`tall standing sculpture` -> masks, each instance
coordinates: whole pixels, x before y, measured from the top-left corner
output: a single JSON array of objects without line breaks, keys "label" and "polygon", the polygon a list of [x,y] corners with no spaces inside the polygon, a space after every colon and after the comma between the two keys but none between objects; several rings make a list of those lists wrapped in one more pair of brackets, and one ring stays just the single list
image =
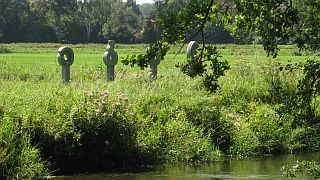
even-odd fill
[{"label": "tall standing sculpture", "polygon": [[108,43],[106,50],[106,51],[103,56],[103,60],[107,67],[106,78],[109,81],[114,81],[115,77],[114,74],[114,70],[115,66],[118,62],[118,56],[116,52],[114,51],[115,43],[113,40],[109,40]]},{"label": "tall standing sculpture", "polygon": [[[152,81],[157,79],[158,67],[158,66],[160,63],[160,58],[158,58],[155,54],[155,56],[151,58],[149,63],[150,65],[150,80]],[[147,48],[146,51],[147,53],[149,50],[149,48]]]},{"label": "tall standing sculpture", "polygon": [[187,62],[189,65],[190,69],[194,69],[194,61],[192,61],[193,58],[196,52],[198,47],[199,47],[197,42],[195,41],[191,41],[188,45],[186,53],[187,61]]},{"label": "tall standing sculpture", "polygon": [[62,67],[62,82],[64,83],[68,83],[70,80],[70,66],[73,64],[74,60],[74,54],[73,50],[69,47],[60,47],[58,50],[58,61],[59,63]]},{"label": "tall standing sculpture", "polygon": [[160,58],[154,57],[155,58],[151,59],[150,64],[150,78],[152,81],[157,79],[157,76],[158,68],[157,68],[160,63]]},{"label": "tall standing sculpture", "polygon": [[189,59],[195,54],[198,47],[198,43],[195,41],[191,41],[188,45],[186,53],[187,59]]}]

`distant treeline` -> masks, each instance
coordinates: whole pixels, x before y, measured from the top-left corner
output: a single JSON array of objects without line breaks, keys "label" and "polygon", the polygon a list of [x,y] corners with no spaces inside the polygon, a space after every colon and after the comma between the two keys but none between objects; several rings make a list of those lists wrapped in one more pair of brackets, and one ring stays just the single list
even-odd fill
[{"label": "distant treeline", "polygon": [[[149,43],[157,40],[161,38],[161,28],[157,23],[157,13],[154,4],[147,4],[137,5],[135,0],[129,0],[125,1],[119,0],[0,0],[0,43],[23,42],[49,42],[82,43],[105,43],[108,39],[112,39],[119,43]],[[205,34],[208,43],[237,43],[222,27],[214,25],[208,25]]]}]

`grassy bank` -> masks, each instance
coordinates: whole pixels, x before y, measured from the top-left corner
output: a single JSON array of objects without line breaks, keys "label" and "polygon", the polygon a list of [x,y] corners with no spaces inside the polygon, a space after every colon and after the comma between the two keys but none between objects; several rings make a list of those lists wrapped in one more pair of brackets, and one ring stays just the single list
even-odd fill
[{"label": "grassy bank", "polygon": [[[219,81],[220,89],[214,94],[207,93],[200,78],[191,79],[176,69],[174,65],[185,60],[184,52],[177,53],[180,47],[173,48],[159,67],[158,81],[149,81],[149,70],[141,70],[124,66],[120,62],[116,67],[116,82],[105,82],[105,66],[102,61],[105,46],[96,44],[84,45],[69,45],[75,50],[75,62],[71,69],[71,82],[67,85],[61,84],[61,68],[56,60],[58,44],[3,44],[0,56],[0,168],[2,176],[16,179],[38,178],[51,174],[60,174],[89,171],[107,171],[114,168],[123,168],[135,166],[208,161],[218,160],[222,155],[243,156],[288,153],[306,151],[318,151],[320,147],[320,140],[317,136],[318,132],[318,97],[311,100],[314,116],[297,116],[307,114],[301,107],[306,104],[301,95],[301,83],[306,75],[301,68],[285,68],[285,64],[305,61],[309,56],[291,56],[297,49],[292,46],[283,46],[277,59],[268,58],[260,46],[219,45],[218,49],[222,55],[222,60],[230,61],[231,69]],[[116,50],[121,58],[129,53],[142,53],[146,45],[117,45]]]}]

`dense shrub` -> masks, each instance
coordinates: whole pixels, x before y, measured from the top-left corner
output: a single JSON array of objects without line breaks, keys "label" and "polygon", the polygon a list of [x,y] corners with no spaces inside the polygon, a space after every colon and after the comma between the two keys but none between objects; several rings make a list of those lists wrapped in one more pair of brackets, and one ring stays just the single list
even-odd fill
[{"label": "dense shrub", "polygon": [[40,156],[40,152],[35,148],[31,145],[29,136],[19,128],[19,119],[9,118],[3,118],[0,123],[0,176],[3,176],[9,179],[42,179],[49,174],[46,163]]},{"label": "dense shrub", "polygon": [[186,121],[186,117],[183,115],[178,115],[177,119],[174,119],[165,124],[165,128],[164,141],[166,145],[165,149],[166,157],[166,162],[196,162],[200,161],[201,162],[206,161],[208,162],[216,160],[220,156],[220,152],[211,142],[210,138],[207,136],[203,137],[203,133],[201,129]]},{"label": "dense shrub", "polygon": [[259,154],[279,154],[285,151],[285,140],[288,138],[286,134],[290,131],[290,124],[289,122],[289,128],[285,119],[281,119],[277,113],[269,106],[253,103],[248,106],[250,106],[249,116],[245,117],[243,124],[236,129],[233,138],[233,145],[231,149],[231,154],[237,154],[243,156]]},{"label": "dense shrub", "polygon": [[212,161],[218,159],[221,155],[219,150],[212,144],[209,136],[204,136],[201,128],[195,126],[191,123],[187,121],[185,114],[177,112],[176,117],[164,122],[158,121],[160,120],[153,121],[150,119],[145,120],[140,122],[140,127],[141,129],[138,136],[139,146],[144,163],[154,163],[158,164],[165,163],[193,162],[204,161]]},{"label": "dense shrub", "polygon": [[38,145],[43,155],[50,160],[51,164],[54,169],[60,169],[60,173],[69,172],[91,170],[105,170],[110,167],[119,166],[125,166],[130,163],[137,163],[136,146],[136,128],[134,115],[129,109],[128,99],[119,93],[117,98],[109,97],[109,93],[105,92],[95,91],[93,92],[85,92],[83,101],[79,102],[67,111],[68,114],[58,116],[57,119],[49,121],[54,122],[51,127],[46,128],[51,122],[42,123],[33,121],[39,125],[35,125],[33,142]]},{"label": "dense shrub", "polygon": [[75,129],[81,133],[80,142],[81,150],[83,154],[81,158],[83,162],[89,167],[97,169],[99,167],[107,167],[115,164],[123,166],[130,163],[134,164],[137,162],[136,131],[136,122],[133,111],[130,113],[128,99],[122,94],[118,94],[117,98],[109,97],[109,92],[102,92],[97,91],[93,92],[85,92],[85,101],[73,110],[70,117],[74,123]]},{"label": "dense shrub", "polygon": [[205,99],[197,101],[182,105],[182,109],[185,111],[187,120],[197,127],[203,129],[203,133],[205,136],[209,136],[211,140],[213,145],[217,146],[222,151],[226,153],[230,147],[231,143],[232,130],[230,122],[223,118],[218,105],[218,101],[210,99]]}]

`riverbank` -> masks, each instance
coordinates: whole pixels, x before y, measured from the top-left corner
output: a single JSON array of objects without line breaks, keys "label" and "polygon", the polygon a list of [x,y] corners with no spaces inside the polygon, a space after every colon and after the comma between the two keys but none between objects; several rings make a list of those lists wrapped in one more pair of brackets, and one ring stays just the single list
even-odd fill
[{"label": "riverbank", "polygon": [[[218,50],[222,52],[222,60],[228,60],[232,68],[219,80],[220,90],[213,94],[208,93],[202,85],[200,78],[191,79],[174,67],[176,63],[185,61],[183,53],[176,55],[174,48],[159,66],[158,80],[153,82],[149,81],[149,70],[141,70],[125,66],[120,63],[116,66],[116,81],[111,83],[105,81],[105,66],[102,61],[104,45],[71,45],[75,51],[75,62],[71,69],[71,81],[68,85],[61,84],[61,68],[56,58],[58,44],[11,44],[2,46],[6,51],[0,55],[0,120],[0,169],[3,176],[10,178],[17,177],[21,179],[38,178],[49,175],[96,171],[106,171],[112,168],[124,168],[132,166],[187,163],[192,162],[209,162],[217,160],[224,155],[242,157],[313,151],[318,151],[320,147],[320,139],[317,135],[319,131],[318,124],[318,88],[310,81],[318,76],[310,74],[307,68],[314,64],[294,66],[295,63],[302,62],[311,57],[305,56],[292,56],[291,53],[296,51],[295,47],[285,46],[277,59],[266,58],[262,48],[258,46],[240,46],[230,45],[218,46]],[[126,52],[143,52],[144,45],[131,46],[120,45],[116,48],[120,57],[125,56]],[[312,91],[304,91],[311,87]],[[317,70],[318,66],[311,66]]]},{"label": "riverbank", "polygon": [[[62,176],[53,178],[56,180],[67,180],[88,179],[92,180],[107,179],[115,179],[119,180],[134,179],[147,179],[154,180],[161,179],[165,180],[176,179],[208,180],[213,179],[229,179],[240,180],[263,179],[286,179],[283,173],[283,167],[288,166],[293,166],[297,161],[301,162],[306,161],[319,161],[320,159],[319,153],[306,153],[308,154],[282,155],[265,157],[241,159],[232,159],[227,158],[218,162],[208,163],[202,163],[183,165],[179,165],[162,167],[158,167],[152,170],[145,170],[141,169],[140,171],[123,173],[119,172],[115,173],[82,174],[70,176]],[[306,173],[299,174],[296,174],[296,179],[310,179],[311,177]]]}]

